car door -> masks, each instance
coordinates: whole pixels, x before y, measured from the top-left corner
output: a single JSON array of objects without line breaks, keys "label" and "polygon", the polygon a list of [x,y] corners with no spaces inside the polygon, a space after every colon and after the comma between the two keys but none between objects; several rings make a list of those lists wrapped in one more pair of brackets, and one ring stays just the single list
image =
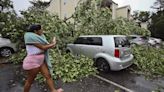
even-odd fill
[{"label": "car door", "polygon": [[79,54],[83,54],[81,53],[82,49],[81,51],[82,48],[81,48],[84,44],[85,46],[86,41],[85,43],[85,37],[79,37],[79,39],[78,37],[74,43],[73,50],[75,51],[73,51],[76,56],[81,55]]},{"label": "car door", "polygon": [[0,37],[0,47],[4,47],[8,45],[9,44],[11,44],[11,41],[9,39],[3,38]]},{"label": "car door", "polygon": [[102,38],[98,37],[88,37],[86,38],[87,42],[86,40],[87,44],[82,46],[81,47],[81,53],[86,56],[90,58],[93,58],[96,54],[101,52],[102,44]]}]

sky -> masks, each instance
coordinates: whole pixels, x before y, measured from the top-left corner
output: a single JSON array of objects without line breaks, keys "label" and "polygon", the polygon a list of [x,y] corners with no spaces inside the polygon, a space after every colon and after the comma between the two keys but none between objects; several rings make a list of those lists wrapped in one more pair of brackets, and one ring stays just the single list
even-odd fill
[{"label": "sky", "polygon": [[19,10],[25,10],[30,6],[31,6],[29,2],[29,0],[10,0],[13,1],[14,8],[18,14]]},{"label": "sky", "polygon": [[[131,5],[130,6],[132,10],[133,11],[137,10],[144,11],[152,11],[154,10],[150,8],[156,0],[113,0],[114,2],[118,4],[119,7],[127,5]],[[14,7],[14,8],[18,14],[19,10],[26,10],[30,5],[29,0],[10,0],[13,1]],[[50,1],[48,0],[41,0],[44,1]]]}]

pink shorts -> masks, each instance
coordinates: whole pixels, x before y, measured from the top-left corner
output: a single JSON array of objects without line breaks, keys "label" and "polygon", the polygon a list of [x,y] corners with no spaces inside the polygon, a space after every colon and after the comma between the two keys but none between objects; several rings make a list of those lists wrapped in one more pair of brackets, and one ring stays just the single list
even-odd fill
[{"label": "pink shorts", "polygon": [[45,58],[44,54],[39,54],[41,55],[30,55],[26,56],[24,60],[23,61],[23,68],[24,70],[28,70],[40,67],[43,63],[44,61],[44,56]]}]

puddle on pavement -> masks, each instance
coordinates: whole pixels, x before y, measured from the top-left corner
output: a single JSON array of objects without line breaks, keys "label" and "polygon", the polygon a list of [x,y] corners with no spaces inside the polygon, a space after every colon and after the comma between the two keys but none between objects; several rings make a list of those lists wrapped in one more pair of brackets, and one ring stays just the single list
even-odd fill
[{"label": "puddle on pavement", "polygon": [[151,92],[155,90],[159,89],[161,90],[157,92],[164,92],[164,78],[147,79],[145,79],[147,78],[142,75],[141,75],[133,73],[128,70],[123,70],[121,71],[111,72],[106,74],[102,73],[100,73],[100,77],[101,76],[112,81],[117,83],[125,87],[135,91],[138,92]]},{"label": "puddle on pavement", "polygon": [[152,91],[157,89],[161,89],[160,90],[159,92],[164,92],[164,79],[160,78],[152,79],[145,79],[145,77],[140,75],[141,76],[138,76],[134,77],[135,85],[139,86],[143,88],[152,90]]}]

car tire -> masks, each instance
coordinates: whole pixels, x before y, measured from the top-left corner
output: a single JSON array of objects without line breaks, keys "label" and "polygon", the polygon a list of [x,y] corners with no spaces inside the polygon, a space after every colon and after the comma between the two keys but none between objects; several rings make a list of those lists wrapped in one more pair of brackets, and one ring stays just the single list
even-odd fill
[{"label": "car tire", "polygon": [[103,58],[98,58],[96,61],[96,65],[97,69],[101,72],[105,72],[106,73],[110,71],[110,67],[107,61]]},{"label": "car tire", "polygon": [[4,48],[1,48],[0,51],[0,56],[4,57],[8,57],[12,55],[14,51],[10,48],[6,48],[8,47]]},{"label": "car tire", "polygon": [[161,48],[161,45],[160,44],[156,44],[155,47],[157,48]]},{"label": "car tire", "polygon": [[66,53],[70,53],[70,50],[66,50]]}]

